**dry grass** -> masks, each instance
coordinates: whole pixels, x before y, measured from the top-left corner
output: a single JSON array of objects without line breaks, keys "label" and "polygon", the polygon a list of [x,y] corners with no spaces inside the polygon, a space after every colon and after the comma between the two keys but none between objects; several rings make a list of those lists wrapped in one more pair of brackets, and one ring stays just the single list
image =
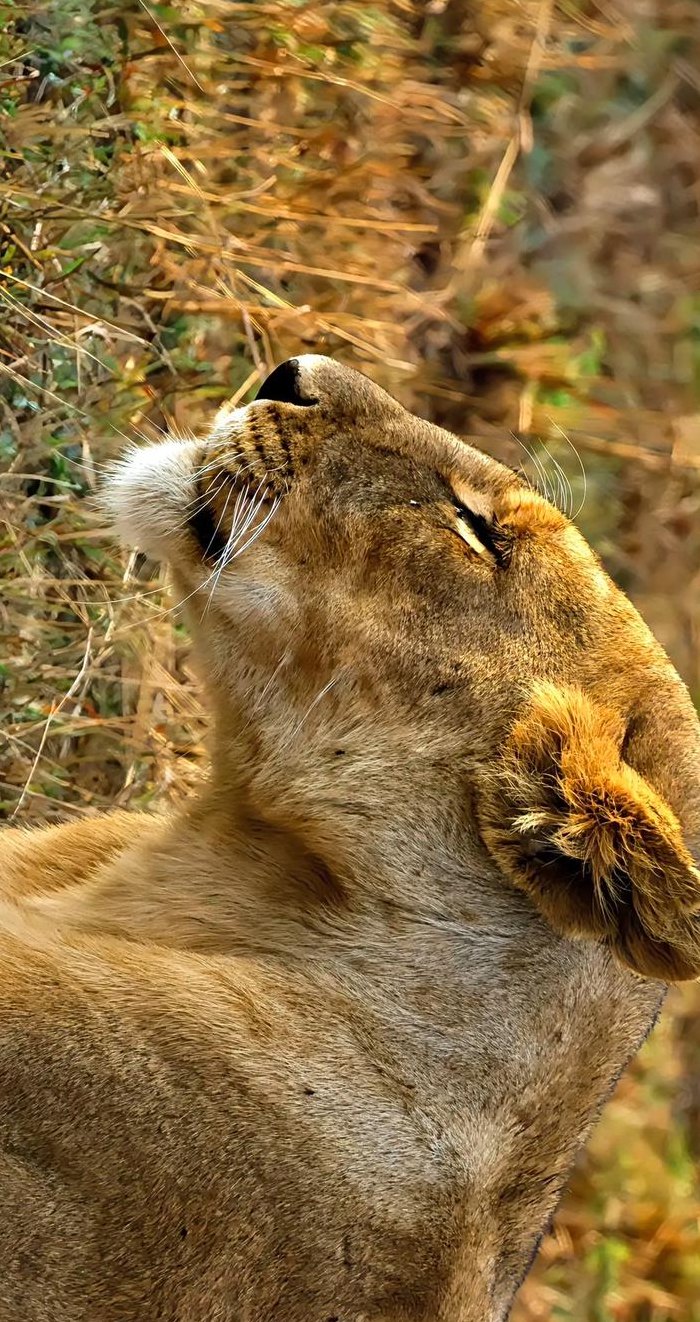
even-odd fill
[{"label": "dry grass", "polygon": [[[183,0],[183,4],[0,1],[0,245],[0,497],[3,517],[2,810],[24,822],[186,793],[201,768],[202,719],[187,668],[187,646],[150,565],[118,558],[89,503],[101,466],[130,439],[172,425],[195,427],[223,397],[248,398],[272,363],[302,347],[337,354],[372,373],[408,404],[457,431],[473,433],[508,461],[552,465],[538,437],[563,465],[584,501],[579,520],[644,612],[700,698],[700,76],[700,11],[693,0],[441,0],[313,5],[302,0]],[[700,1154],[700,1040],[692,992],[666,1018],[606,1113],[523,1295],[517,1322],[556,1318],[595,1322],[700,1321],[700,1195],[694,1164]]]}]

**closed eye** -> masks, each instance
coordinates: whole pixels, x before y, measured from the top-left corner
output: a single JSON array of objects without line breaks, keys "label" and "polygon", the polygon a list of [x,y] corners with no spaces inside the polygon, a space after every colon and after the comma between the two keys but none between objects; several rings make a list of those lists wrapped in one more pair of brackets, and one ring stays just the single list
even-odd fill
[{"label": "closed eye", "polygon": [[473,510],[458,500],[453,500],[453,507],[458,518],[457,531],[464,541],[480,555],[487,553],[491,556],[499,568],[506,568],[512,555],[512,542],[494,519],[489,519]]}]

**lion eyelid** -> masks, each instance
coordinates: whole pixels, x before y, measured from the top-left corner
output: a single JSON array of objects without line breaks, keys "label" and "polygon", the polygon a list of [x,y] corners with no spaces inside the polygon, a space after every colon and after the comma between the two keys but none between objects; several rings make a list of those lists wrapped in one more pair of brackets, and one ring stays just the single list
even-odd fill
[{"label": "lion eyelid", "polygon": [[500,569],[506,567],[510,559],[510,544],[498,527],[495,521],[473,510],[455,494],[453,501],[453,506],[457,515],[457,530],[465,542],[480,555],[490,555]]},{"label": "lion eyelid", "polygon": [[475,534],[467,522],[462,517],[458,517],[456,521],[456,530],[463,541],[482,558],[488,554],[487,549]]}]

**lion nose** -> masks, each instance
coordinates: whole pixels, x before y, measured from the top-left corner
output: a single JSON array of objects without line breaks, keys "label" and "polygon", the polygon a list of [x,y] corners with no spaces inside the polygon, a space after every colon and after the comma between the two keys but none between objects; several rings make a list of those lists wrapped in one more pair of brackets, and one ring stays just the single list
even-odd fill
[{"label": "lion nose", "polygon": [[300,406],[308,406],[318,403],[318,398],[303,393],[302,376],[298,359],[293,357],[285,361],[276,367],[263,383],[257,394],[256,399],[261,400],[277,401]]}]

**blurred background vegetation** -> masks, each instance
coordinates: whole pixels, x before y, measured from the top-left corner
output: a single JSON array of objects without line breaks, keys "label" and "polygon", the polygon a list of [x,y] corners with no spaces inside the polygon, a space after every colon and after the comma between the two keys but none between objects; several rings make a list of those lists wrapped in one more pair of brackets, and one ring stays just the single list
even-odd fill
[{"label": "blurred background vegetation", "polygon": [[[119,558],[89,501],[103,465],[130,440],[172,427],[196,430],[225,397],[246,402],[274,363],[299,350],[329,352],[367,371],[413,408],[527,470],[561,495],[563,469],[574,487],[579,523],[638,605],[700,700],[700,6],[696,0],[303,0],[53,1],[0,0],[0,471],[2,598],[0,804],[3,814],[21,822],[87,814],[115,802],[136,807],[187,793],[202,772],[202,722],[184,637],[149,563]],[[692,987],[672,996],[663,1021],[606,1110],[518,1304],[516,1321],[700,1322],[700,997]]]}]

